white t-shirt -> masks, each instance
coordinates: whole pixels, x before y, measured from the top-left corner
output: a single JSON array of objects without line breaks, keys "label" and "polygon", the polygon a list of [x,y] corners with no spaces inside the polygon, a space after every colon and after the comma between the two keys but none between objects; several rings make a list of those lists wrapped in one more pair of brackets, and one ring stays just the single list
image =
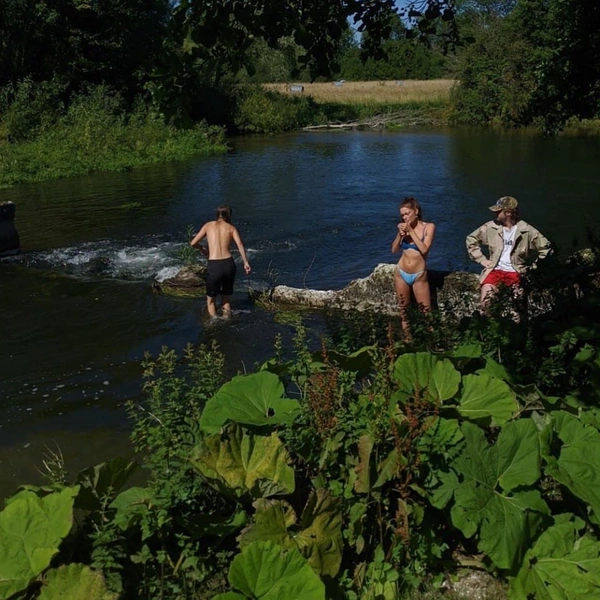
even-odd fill
[{"label": "white t-shirt", "polygon": [[510,229],[503,228],[503,240],[504,242],[502,254],[498,263],[495,269],[508,272],[517,272],[511,264],[510,255],[513,249],[516,232],[516,224]]}]

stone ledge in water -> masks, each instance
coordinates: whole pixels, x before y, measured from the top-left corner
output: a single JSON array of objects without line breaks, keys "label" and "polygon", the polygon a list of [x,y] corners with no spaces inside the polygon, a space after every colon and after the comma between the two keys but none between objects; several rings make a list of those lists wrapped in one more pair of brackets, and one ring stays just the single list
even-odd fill
[{"label": "stone ledge in water", "polygon": [[[284,286],[278,286],[266,291],[251,291],[251,297],[267,305],[280,305],[313,308],[331,308],[343,310],[372,311],[388,315],[399,315],[399,308],[394,289],[394,280],[395,264],[378,264],[369,276],[354,280],[340,291],[303,289]],[[428,275],[434,304],[446,313],[458,318],[471,314],[478,308],[479,294],[479,287],[477,275],[470,273],[435,271],[429,271]]]},{"label": "stone ledge in water", "polygon": [[192,265],[183,267],[173,277],[160,281],[154,281],[152,285],[153,290],[170,295],[177,296],[194,297],[204,295],[206,291],[206,265]]}]

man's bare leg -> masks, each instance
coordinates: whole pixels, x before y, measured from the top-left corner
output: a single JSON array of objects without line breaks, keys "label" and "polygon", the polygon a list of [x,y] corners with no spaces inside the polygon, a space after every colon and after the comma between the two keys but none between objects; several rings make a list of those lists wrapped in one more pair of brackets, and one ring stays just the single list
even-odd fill
[{"label": "man's bare leg", "polygon": [[489,304],[492,298],[497,291],[497,287],[493,285],[489,284],[485,284],[481,286],[481,305],[483,314],[488,314],[489,310]]},{"label": "man's bare leg", "polygon": [[217,317],[216,303],[216,299],[212,297],[207,296],[207,310],[210,317]]},{"label": "man's bare leg", "polygon": [[230,299],[232,297],[223,295],[222,298],[222,316],[227,319],[231,317],[231,312],[232,312],[231,308]]}]

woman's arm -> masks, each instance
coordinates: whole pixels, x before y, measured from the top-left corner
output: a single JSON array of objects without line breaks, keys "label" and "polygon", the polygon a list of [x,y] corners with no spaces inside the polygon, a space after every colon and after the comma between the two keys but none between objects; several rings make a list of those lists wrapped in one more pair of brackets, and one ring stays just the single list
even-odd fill
[{"label": "woman's arm", "polygon": [[197,244],[205,237],[206,237],[206,224],[202,226],[202,227],[196,235],[190,242],[191,247],[196,247]]},{"label": "woman's arm", "polygon": [[391,252],[394,254],[398,252],[403,239],[406,236],[405,225],[404,223],[399,223],[397,227],[398,227],[398,232],[392,243]]},{"label": "woman's arm", "polygon": [[414,231],[414,229],[407,223],[407,228],[409,233],[414,243],[424,258],[426,258],[428,254],[432,244],[435,235],[436,225],[430,222],[425,225],[424,236],[423,241],[418,237]]}]

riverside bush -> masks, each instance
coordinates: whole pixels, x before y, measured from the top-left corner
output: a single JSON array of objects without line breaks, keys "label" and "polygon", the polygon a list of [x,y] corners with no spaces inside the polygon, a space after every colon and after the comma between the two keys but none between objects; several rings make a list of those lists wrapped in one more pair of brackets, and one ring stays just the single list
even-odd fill
[{"label": "riverside bush", "polygon": [[[67,111],[49,126],[37,126],[36,135],[19,142],[0,141],[0,188],[18,183],[78,175],[96,171],[115,171],[126,170],[140,165],[182,160],[201,153],[224,152],[226,148],[223,129],[201,123],[190,129],[178,129],[165,123],[163,119],[155,115],[141,102],[135,105],[129,113],[119,97],[102,88],[96,88],[88,94],[74,97]],[[22,130],[22,125],[16,126],[16,114],[25,115],[22,109],[9,109],[4,118],[9,120],[4,125],[4,131]],[[29,136],[21,134],[21,139]]]},{"label": "riverside bush", "polygon": [[291,97],[275,92],[264,90],[259,85],[237,89],[236,96],[237,105],[234,111],[234,125],[241,131],[250,132],[273,133],[297,129],[310,124],[314,122],[318,109],[312,99],[304,97]]}]

